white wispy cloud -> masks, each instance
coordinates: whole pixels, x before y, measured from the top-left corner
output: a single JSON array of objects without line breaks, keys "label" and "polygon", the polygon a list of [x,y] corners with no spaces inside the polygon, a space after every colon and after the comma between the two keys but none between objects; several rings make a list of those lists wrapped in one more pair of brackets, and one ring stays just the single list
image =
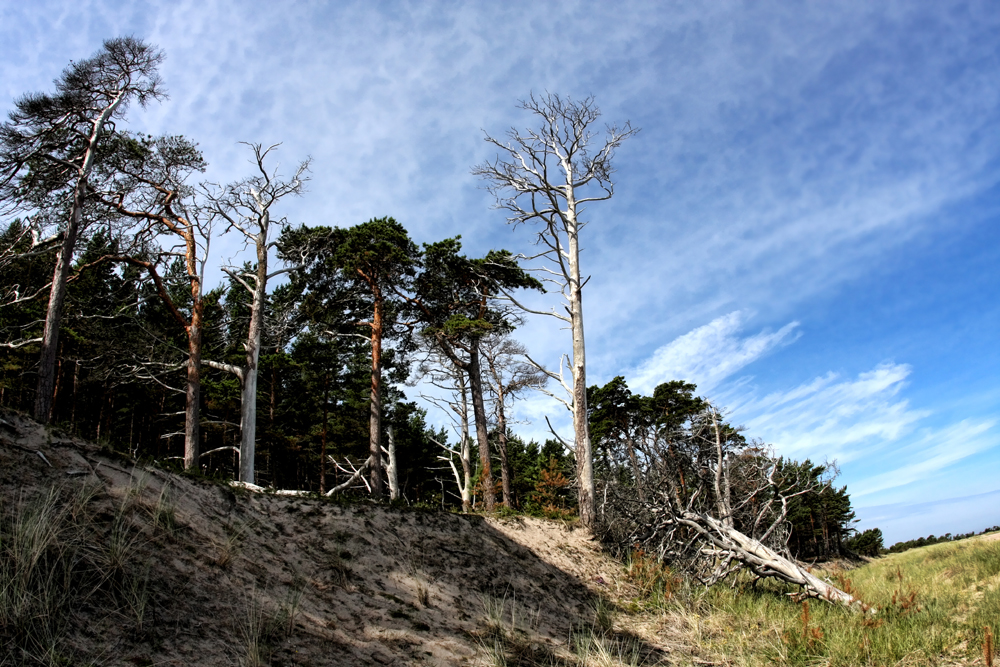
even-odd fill
[{"label": "white wispy cloud", "polygon": [[757,398],[750,387],[725,396],[734,418],[747,426],[750,433],[776,445],[782,452],[797,456],[828,457],[847,463],[873,448],[895,441],[912,431],[914,425],[931,413],[911,408],[908,401],[899,395],[912,369],[906,364],[884,363],[872,370],[860,373],[854,378],[843,378],[832,372],[790,389],[769,394],[761,398]]},{"label": "white wispy cloud", "polygon": [[[727,392],[726,399],[732,409],[730,418],[747,427],[747,433],[774,445],[779,453],[800,459],[835,460],[840,464],[852,498],[868,503],[918,497],[933,498],[942,496],[952,484],[941,482],[946,478],[958,483],[962,476],[958,469],[973,457],[998,448],[1000,438],[992,418],[970,418],[951,423],[936,421],[931,410],[914,408],[902,395],[913,369],[906,364],[884,363],[851,379],[831,372],[788,390],[757,397],[749,384],[739,384]],[[976,486],[988,485],[988,480],[977,480]],[[859,510],[859,516],[867,520],[866,510]],[[965,473],[967,488],[973,477]]]},{"label": "white wispy cloud", "polygon": [[1000,441],[992,429],[997,423],[993,420],[979,421],[963,420],[959,423],[940,429],[928,429],[894,452],[894,459],[901,464],[889,470],[863,478],[852,486],[852,495],[858,498],[874,495],[887,490],[908,485],[935,476],[940,476],[948,467],[969,457],[995,447]]},{"label": "white wispy cloud", "polygon": [[747,337],[740,336],[750,316],[742,311],[734,311],[677,338],[656,350],[649,358],[627,374],[630,387],[637,392],[650,393],[659,384],[665,381],[679,379],[697,384],[700,394],[709,394],[724,380],[779,346],[789,344],[799,337],[798,322],[791,322],[775,332],[763,331]]}]

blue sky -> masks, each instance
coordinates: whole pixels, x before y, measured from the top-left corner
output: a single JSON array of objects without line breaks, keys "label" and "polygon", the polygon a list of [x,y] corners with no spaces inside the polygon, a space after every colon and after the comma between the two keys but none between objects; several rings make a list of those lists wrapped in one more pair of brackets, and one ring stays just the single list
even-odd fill
[{"label": "blue sky", "polygon": [[[662,380],[685,379],[730,409],[731,420],[795,458],[837,458],[863,527],[880,526],[889,541],[1000,525],[1000,352],[1000,269],[1000,14],[990,2],[622,2],[503,2],[234,2],[211,0],[131,3],[38,1],[0,6],[0,105],[27,91],[46,90],[69,60],[91,55],[105,38],[131,33],[159,45],[168,57],[161,71],[171,99],[130,116],[131,129],[185,135],[199,142],[211,166],[207,177],[221,183],[248,174],[247,150],[237,142],[283,143],[278,154],[289,170],[308,154],[315,160],[308,193],[281,211],[294,223],[349,225],[386,214],[401,220],[419,242],[460,234],[470,254],[496,247],[529,252],[530,233],[507,227],[469,168],[493,156],[482,136],[533,123],[514,104],[533,91],[595,97],[608,122],[629,120],[643,131],[619,150],[616,196],[588,212],[583,267],[593,277],[584,296],[591,384],[624,374],[634,390],[649,391]],[[529,322],[519,335],[534,355],[554,364],[569,347],[568,333],[543,320]],[[544,436],[544,413],[567,425],[559,406],[541,398],[519,405],[523,433]],[[240,245],[224,238],[212,247],[218,263],[238,255]]]}]

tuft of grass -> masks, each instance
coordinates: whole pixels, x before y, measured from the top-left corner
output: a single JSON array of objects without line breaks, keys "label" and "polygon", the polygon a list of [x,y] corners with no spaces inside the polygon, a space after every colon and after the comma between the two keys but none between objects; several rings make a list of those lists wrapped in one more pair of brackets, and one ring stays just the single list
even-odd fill
[{"label": "tuft of grass", "polygon": [[141,572],[129,576],[123,583],[120,589],[120,594],[125,604],[136,624],[136,631],[141,634],[144,630],[144,624],[149,607],[150,599],[149,585],[150,565],[147,563]]},{"label": "tuft of grass", "polygon": [[533,621],[526,615],[514,596],[499,598],[485,594],[482,599],[484,631],[479,635],[479,643],[489,665],[496,667],[505,667],[515,665],[527,667],[555,664],[550,653],[528,641],[529,631],[537,628],[537,613]]},{"label": "tuft of grass", "polygon": [[173,500],[171,489],[169,484],[164,484],[151,511],[151,519],[154,529],[162,530],[168,533],[172,533],[177,529],[176,506]]},{"label": "tuft of grass", "polygon": [[234,625],[241,642],[242,667],[263,667],[269,664],[271,654],[269,643],[272,636],[274,621],[262,599],[257,595],[255,588],[244,592],[240,613],[235,614]]},{"label": "tuft of grass", "polygon": [[305,581],[301,579],[297,579],[292,587],[287,594],[279,610],[279,616],[284,620],[285,628],[285,636],[289,637],[293,634],[295,622],[304,592],[305,588]]},{"label": "tuft of grass", "polygon": [[602,596],[597,596],[591,603],[593,614],[593,628],[602,635],[606,635],[613,632],[615,618],[617,611],[614,603]]},{"label": "tuft of grass", "polygon": [[78,543],[69,516],[57,490],[52,488],[48,493],[34,498],[21,497],[12,507],[5,507],[0,520],[0,640],[5,644],[18,647],[25,655],[41,655],[57,653],[58,638],[69,612]]},{"label": "tuft of grass", "polygon": [[633,639],[616,637],[606,634],[589,631],[583,631],[572,634],[572,644],[574,653],[579,665],[587,667],[638,667],[645,664],[640,643]]},{"label": "tuft of grass", "polygon": [[625,578],[637,589],[636,598],[642,600],[648,605],[655,607],[662,607],[667,605],[683,587],[684,582],[683,578],[674,573],[669,566],[662,563],[655,557],[646,554],[641,550],[637,550],[630,553],[625,560]]},{"label": "tuft of grass", "polygon": [[101,543],[97,556],[97,562],[104,577],[116,581],[120,581],[124,579],[135,559],[135,555],[141,543],[141,532],[132,522],[131,502],[126,497],[116,509],[106,539]]},{"label": "tuft of grass", "polygon": [[259,594],[255,586],[243,592],[240,607],[234,611],[233,624],[240,641],[241,664],[245,667],[263,667],[270,664],[273,644],[280,638],[291,636],[297,612],[302,597],[304,582],[298,582],[289,593],[284,602],[275,609],[266,602],[267,595]]},{"label": "tuft of grass", "polygon": [[225,531],[226,535],[224,540],[216,544],[217,554],[216,552],[215,564],[224,569],[230,566],[235,558],[238,554],[245,536],[252,526],[248,523],[230,523],[225,526]]}]

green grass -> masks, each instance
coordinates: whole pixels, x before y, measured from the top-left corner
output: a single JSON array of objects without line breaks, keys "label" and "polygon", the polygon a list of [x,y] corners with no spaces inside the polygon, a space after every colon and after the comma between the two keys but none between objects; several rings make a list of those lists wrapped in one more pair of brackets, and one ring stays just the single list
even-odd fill
[{"label": "green grass", "polygon": [[884,557],[849,572],[823,571],[825,577],[878,609],[869,616],[816,600],[797,605],[786,596],[795,589],[769,581],[751,582],[749,578],[738,579],[735,586],[720,585],[711,590],[691,593],[684,601],[674,601],[674,613],[699,615],[697,642],[702,651],[736,665],[757,666],[769,665],[851,667],[862,665],[906,665],[983,664],[984,628],[989,627],[994,637],[1000,635],[1000,541],[969,540],[930,546]]},{"label": "green grass", "polygon": [[75,611],[82,607],[107,610],[97,621],[125,622],[134,632],[142,634],[146,626],[150,604],[148,584],[151,565],[136,557],[141,538],[140,527],[133,523],[142,486],[130,487],[122,500],[111,500],[110,508],[95,514],[94,500],[100,496],[97,487],[85,486],[75,491],[65,488],[54,488],[34,496],[21,493],[15,501],[0,502],[0,648],[0,665],[53,665],[78,664],[66,639]]}]

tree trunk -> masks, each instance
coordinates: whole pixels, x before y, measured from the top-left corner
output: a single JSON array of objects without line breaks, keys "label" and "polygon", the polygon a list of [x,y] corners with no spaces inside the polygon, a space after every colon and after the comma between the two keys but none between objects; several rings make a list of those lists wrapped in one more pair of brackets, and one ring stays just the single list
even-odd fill
[{"label": "tree trunk", "polygon": [[323,414],[323,424],[321,436],[320,478],[319,480],[320,494],[325,494],[326,488],[326,460],[327,444],[328,422],[328,407],[329,379],[328,375],[324,374]]},{"label": "tree trunk", "polygon": [[497,446],[501,467],[503,506],[509,509],[513,507],[511,487],[512,472],[507,449],[506,420],[504,406],[504,398],[502,382],[498,382],[497,411],[497,427],[498,431]]},{"label": "tree trunk", "polygon": [[187,370],[185,418],[184,467],[189,470],[195,469],[199,466],[200,448],[200,382],[202,323],[204,307],[200,296],[200,280],[192,279],[192,296],[193,300],[191,321],[188,329],[189,357]]},{"label": "tree trunk", "polygon": [[243,376],[243,385],[241,399],[241,439],[239,471],[239,480],[243,482],[254,483],[256,423],[256,406],[259,356],[263,325],[263,312],[267,278],[267,264],[266,227],[263,227],[257,243],[257,262],[256,283],[253,295],[250,324],[246,347],[246,359]]},{"label": "tree trunk", "polygon": [[[572,373],[573,379],[573,414],[578,495],[578,509],[581,522],[588,530],[595,526],[595,487],[592,452],[587,415],[586,361],[582,304],[582,283],[580,278],[578,227],[576,216],[576,204],[571,184],[568,188],[566,220],[569,245],[569,300],[573,345]],[[572,184],[572,171],[567,171],[567,183]]]},{"label": "tree trunk", "polygon": [[[74,364],[72,390],[72,399],[70,419],[71,428],[75,431],[77,406],[77,392],[79,376],[80,361],[78,358]],[[131,438],[131,430],[130,432],[130,440]]]},{"label": "tree trunk", "polygon": [[63,244],[55,264],[42,341],[34,410],[35,420],[46,424],[50,421],[53,398],[62,312],[65,299],[66,285],[71,265],[78,232],[82,219],[83,196],[81,191],[84,187],[82,177],[74,196],[74,203],[70,221],[64,233]]},{"label": "tree trunk", "polygon": [[464,371],[456,367],[460,383],[460,390],[462,403],[461,420],[461,440],[459,449],[461,461],[463,468],[463,476],[464,484],[460,484],[460,489],[463,512],[468,513],[472,508],[472,486],[471,481],[473,474],[471,459],[471,443],[469,433],[467,389],[464,377]]},{"label": "tree trunk", "polygon": [[74,189],[71,214],[64,234],[62,247],[56,261],[47,310],[39,363],[39,371],[34,410],[36,421],[48,424],[51,417],[52,395],[62,313],[67,281],[80,228],[88,178],[93,166],[97,145],[106,123],[116,110],[124,97],[125,91],[121,90],[94,122],[88,145],[77,173],[77,181]]},{"label": "tree trunk", "polygon": [[388,443],[387,452],[388,464],[386,469],[386,473],[390,495],[390,500],[397,500],[400,496],[395,441],[393,427],[390,425],[386,427],[387,445]]},{"label": "tree trunk", "polygon": [[371,337],[372,361],[370,403],[370,436],[369,447],[371,463],[370,470],[370,481],[374,498],[382,498],[384,494],[381,443],[381,364],[383,315],[384,303],[381,292],[377,287],[373,285],[374,298],[374,308]]},{"label": "tree trunk", "polygon": [[493,487],[493,482],[487,424],[483,395],[482,378],[481,374],[479,340],[474,338],[469,347],[468,373],[481,465],[480,481],[483,491],[484,510],[491,513],[495,508],[495,495]]}]

